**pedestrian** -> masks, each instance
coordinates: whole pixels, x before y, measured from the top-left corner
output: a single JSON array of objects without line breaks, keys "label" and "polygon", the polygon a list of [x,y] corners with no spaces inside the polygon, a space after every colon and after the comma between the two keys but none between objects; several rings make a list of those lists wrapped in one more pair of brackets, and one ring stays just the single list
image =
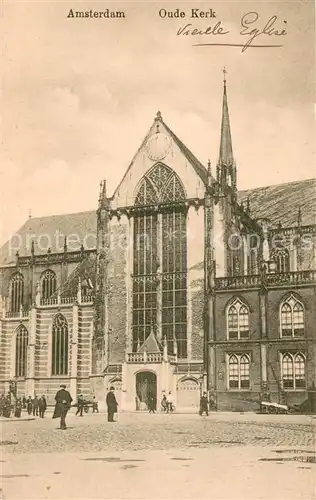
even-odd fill
[{"label": "pedestrian", "polygon": [[15,405],[14,416],[18,418],[22,417],[21,416],[22,407],[22,403],[21,398],[18,398],[16,401]]},{"label": "pedestrian", "polygon": [[40,418],[44,418],[44,415],[47,408],[47,404],[46,400],[45,395],[42,395],[39,399],[39,416]]},{"label": "pedestrian", "polygon": [[29,396],[27,402],[27,409],[28,415],[31,415],[33,406],[32,401],[32,400],[31,396]]},{"label": "pedestrian", "polygon": [[207,394],[208,393],[204,392],[200,399],[200,409],[199,413],[201,417],[204,414],[202,413],[206,413],[206,416],[208,416],[208,401]]},{"label": "pedestrian", "polygon": [[33,416],[38,416],[39,401],[36,395],[35,396],[32,402]]},{"label": "pedestrian", "polygon": [[23,396],[22,401],[22,409],[26,409],[26,405],[27,401],[25,396]]},{"label": "pedestrian", "polygon": [[75,415],[77,416],[79,413],[81,418],[82,417],[83,417],[84,399],[82,394],[80,394],[77,399],[77,410]]},{"label": "pedestrian", "polygon": [[170,390],[167,398],[167,413],[170,413],[174,411],[174,407],[173,400],[172,392]]},{"label": "pedestrian", "polygon": [[93,414],[95,412],[99,413],[98,405],[98,401],[97,401],[95,396],[93,397],[92,406],[92,410]]},{"label": "pedestrian", "polygon": [[148,407],[149,413],[155,413],[155,399],[154,395],[150,392],[148,395],[148,401],[147,405]]},{"label": "pedestrian", "polygon": [[114,422],[114,414],[117,413],[118,405],[114,392],[115,389],[112,385],[106,397],[107,410],[108,416],[108,422]]},{"label": "pedestrian", "polygon": [[66,385],[62,384],[60,386],[60,390],[57,391],[55,398],[56,403],[52,419],[53,418],[60,418],[60,429],[66,429],[66,417],[69,410],[71,406],[72,398],[70,394],[66,389]]},{"label": "pedestrian", "polygon": [[161,401],[161,410],[165,412],[167,412],[168,408],[168,402],[167,398],[165,394],[164,393]]}]

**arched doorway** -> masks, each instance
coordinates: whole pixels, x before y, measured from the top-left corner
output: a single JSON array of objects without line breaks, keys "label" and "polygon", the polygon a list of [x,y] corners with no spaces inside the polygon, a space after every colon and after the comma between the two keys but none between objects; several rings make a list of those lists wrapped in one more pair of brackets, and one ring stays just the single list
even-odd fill
[{"label": "arched doorway", "polygon": [[136,410],[147,410],[148,399],[151,394],[154,399],[155,403],[155,409],[157,402],[157,378],[155,373],[147,371],[143,371],[136,374]]}]

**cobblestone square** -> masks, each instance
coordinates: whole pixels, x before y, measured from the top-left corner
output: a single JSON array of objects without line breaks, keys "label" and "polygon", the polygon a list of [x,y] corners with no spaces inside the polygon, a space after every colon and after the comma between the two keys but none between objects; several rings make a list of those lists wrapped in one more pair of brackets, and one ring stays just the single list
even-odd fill
[{"label": "cobblestone square", "polygon": [[67,418],[68,429],[64,432],[58,429],[58,423],[49,412],[44,419],[2,421],[1,478],[2,499],[59,499],[64,498],[153,499],[308,499],[315,498],[316,451],[315,446],[315,417],[284,415],[264,415],[229,413],[211,413],[209,417],[200,417],[194,414],[150,415],[146,413],[120,413],[117,423],[107,423],[105,414],[86,415],[82,418],[74,416],[73,409]]}]

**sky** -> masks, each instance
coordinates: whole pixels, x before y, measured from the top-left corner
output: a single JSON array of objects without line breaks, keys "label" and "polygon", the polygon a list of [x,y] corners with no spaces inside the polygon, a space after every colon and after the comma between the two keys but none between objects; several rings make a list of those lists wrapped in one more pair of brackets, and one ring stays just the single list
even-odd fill
[{"label": "sky", "polygon": [[[243,189],[315,177],[315,156],[314,88],[315,62],[314,1],[268,2],[170,2],[115,2],[21,1],[11,0],[2,2],[1,56],[2,78],[0,189],[0,243],[4,242],[27,220],[30,210],[33,217],[96,209],[100,179],[107,179],[108,195],[113,193],[159,110],[165,122],[205,165],[209,158],[214,166],[218,157],[223,86],[223,66],[227,71],[227,88],[234,154],[238,169],[238,188]],[[178,36],[177,31],[187,23],[201,30],[220,22],[228,34],[224,36],[227,43],[244,43],[246,37],[240,35],[240,20],[248,12],[258,12],[257,28],[262,29],[272,16],[277,16],[275,27],[286,28],[287,36],[260,35],[253,44],[283,44],[277,48],[250,48],[243,52],[240,47],[224,46],[195,47],[196,43],[218,42],[218,36]],[[103,11],[107,9],[125,11],[126,19],[67,19],[69,9]],[[158,11],[163,8],[173,13],[178,8],[188,16],[191,8],[214,9],[216,19],[161,18]]]}]

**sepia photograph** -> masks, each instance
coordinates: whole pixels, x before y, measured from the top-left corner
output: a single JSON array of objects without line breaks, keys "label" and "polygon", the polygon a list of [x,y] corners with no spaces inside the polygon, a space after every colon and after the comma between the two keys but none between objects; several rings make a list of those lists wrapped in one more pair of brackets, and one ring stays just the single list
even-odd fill
[{"label": "sepia photograph", "polygon": [[316,494],[316,339],[315,4],[312,0],[188,1],[1,0],[1,12],[0,297],[0,500],[74,499],[143,500],[312,500]]}]

